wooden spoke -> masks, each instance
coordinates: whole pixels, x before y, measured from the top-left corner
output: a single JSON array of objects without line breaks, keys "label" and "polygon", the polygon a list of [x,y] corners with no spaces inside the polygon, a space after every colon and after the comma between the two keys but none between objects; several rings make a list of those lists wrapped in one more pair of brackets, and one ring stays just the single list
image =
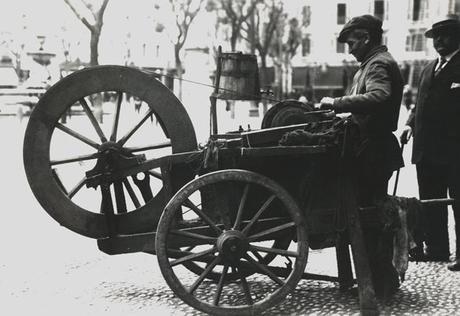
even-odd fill
[{"label": "wooden spoke", "polygon": [[220,276],[218,283],[216,292],[213,299],[213,304],[214,306],[218,306],[223,287],[225,280],[229,267],[226,263],[223,268],[222,273]]},{"label": "wooden spoke", "polygon": [[89,107],[88,103],[86,102],[85,98],[81,98],[79,101],[83,108],[91,123],[95,129],[100,138],[100,139],[102,142],[106,142],[107,140],[101,128],[94,115]]},{"label": "wooden spoke", "polygon": [[153,109],[150,109],[147,113],[132,129],[117,142],[120,146],[123,146],[129,139],[142,125],[154,112]]},{"label": "wooden spoke", "polygon": [[152,171],[154,170],[150,170],[146,172],[153,177],[157,178],[158,179],[163,180],[162,174],[160,172]]},{"label": "wooden spoke", "polygon": [[99,148],[100,145],[86,137],[71,129],[67,127],[60,123],[56,123],[55,126],[62,131],[74,137],[83,142],[96,149],[100,149]]},{"label": "wooden spoke", "polygon": [[221,260],[221,257],[216,257],[205,269],[199,277],[192,285],[188,290],[187,290],[189,294],[191,294],[195,291],[205,278],[212,270]]},{"label": "wooden spoke", "polygon": [[241,223],[242,216],[244,207],[246,202],[247,197],[249,188],[249,184],[246,184],[243,192],[239,206],[237,213],[236,219],[234,224],[233,229],[238,230]]},{"label": "wooden spoke", "polygon": [[125,213],[127,212],[127,208],[124,191],[123,189],[123,185],[121,181],[118,181],[114,183],[114,189],[116,202],[117,208],[117,213]]},{"label": "wooden spoke", "polygon": [[182,230],[171,230],[170,233],[176,235],[182,236],[184,237],[196,239],[204,241],[210,243],[215,243],[217,239],[218,238],[203,235]]},{"label": "wooden spoke", "polygon": [[56,165],[69,163],[76,162],[84,161],[88,160],[95,159],[99,158],[99,153],[94,153],[92,154],[84,155],[76,157],[63,159],[61,160],[51,160],[50,163],[51,166]]},{"label": "wooden spoke", "polygon": [[243,234],[247,234],[251,228],[252,226],[258,219],[261,215],[268,207],[271,203],[276,197],[276,195],[273,195],[269,197],[257,212],[251,220],[244,228],[242,231]]},{"label": "wooden spoke", "polygon": [[277,275],[264,265],[258,262],[253,259],[248,255],[247,256],[246,254],[245,259],[258,270],[269,277],[275,282],[281,286],[285,285],[285,282],[278,277]]},{"label": "wooden spoke", "polygon": [[126,178],[122,181],[133,203],[136,208],[138,208],[141,206],[139,200],[138,200],[132,187],[128,180]]},{"label": "wooden spoke", "polygon": [[259,252],[255,250],[251,250],[251,253],[256,257],[259,262],[263,262],[264,260],[264,259],[260,254]]},{"label": "wooden spoke", "polygon": [[196,246],[191,246],[187,247],[184,251],[189,251],[193,250]]},{"label": "wooden spoke", "polygon": [[62,182],[59,177],[57,172],[55,168],[51,168],[53,177],[55,180],[60,189],[67,195],[68,195],[68,193]]},{"label": "wooden spoke", "polygon": [[293,251],[286,250],[273,248],[264,247],[253,245],[249,245],[249,250],[254,251],[258,251],[275,254],[278,255],[293,257],[298,257],[298,253]]},{"label": "wooden spoke", "polygon": [[212,247],[212,248],[199,252],[184,256],[178,259],[174,260],[170,262],[171,267],[175,266],[179,264],[183,264],[185,262],[193,260],[201,257],[210,254],[214,253],[216,251],[216,247]]},{"label": "wooden spoke", "polygon": [[251,242],[262,239],[271,235],[295,226],[296,225],[294,222],[290,222],[285,224],[270,228],[270,229],[265,230],[253,235],[249,236],[248,239]]},{"label": "wooden spoke", "polygon": [[212,228],[219,234],[223,233],[222,232],[222,230],[215,224],[213,220],[200,209],[191,202],[190,199],[187,198],[187,199],[184,203],[185,206],[190,208],[191,209],[200,217]]},{"label": "wooden spoke", "polygon": [[253,305],[254,304],[250,293],[250,289],[246,279],[242,273],[241,273],[238,268],[237,270],[240,277],[241,283],[242,288],[249,305]]},{"label": "wooden spoke", "polygon": [[171,141],[168,141],[143,147],[133,147],[125,148],[131,153],[143,151],[158,149],[169,147],[171,147]]},{"label": "wooden spoke", "polygon": [[83,187],[86,182],[87,178],[86,177],[82,177],[84,178],[78,182],[72,190],[68,193],[68,196],[71,200],[74,195]]},{"label": "wooden spoke", "polygon": [[116,142],[116,139],[118,128],[119,120],[121,105],[123,97],[123,92],[119,91],[117,97],[117,102],[112,128],[110,139],[110,141]]}]

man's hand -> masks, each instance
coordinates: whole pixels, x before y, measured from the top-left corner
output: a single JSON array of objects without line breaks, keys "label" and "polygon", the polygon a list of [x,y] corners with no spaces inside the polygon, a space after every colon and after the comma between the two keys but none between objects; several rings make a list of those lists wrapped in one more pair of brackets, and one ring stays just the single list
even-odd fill
[{"label": "man's hand", "polygon": [[333,107],[334,102],[334,98],[328,97],[323,97],[320,102],[320,109],[323,110],[334,110],[334,105]]},{"label": "man's hand", "polygon": [[400,137],[400,140],[401,144],[407,144],[407,143],[410,139],[412,135],[412,128],[410,126],[406,125]]}]

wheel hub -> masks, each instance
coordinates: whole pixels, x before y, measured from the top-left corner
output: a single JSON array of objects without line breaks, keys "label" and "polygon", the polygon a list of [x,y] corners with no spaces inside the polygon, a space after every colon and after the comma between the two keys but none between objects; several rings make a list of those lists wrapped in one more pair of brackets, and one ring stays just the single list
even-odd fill
[{"label": "wheel hub", "polygon": [[109,155],[120,152],[121,146],[115,142],[111,141],[108,141],[101,144],[98,151],[103,154],[108,155]]},{"label": "wheel hub", "polygon": [[134,155],[115,142],[108,141],[101,144],[98,151],[101,155],[98,159],[94,168],[86,172],[87,182],[87,187],[96,187],[104,183],[109,183],[120,180],[126,176],[122,175],[118,176],[117,172],[122,169],[139,165],[145,161],[146,159],[144,154],[138,155]]},{"label": "wheel hub", "polygon": [[223,257],[225,259],[231,261],[238,261],[245,254],[249,247],[249,244],[246,237],[239,231],[235,230],[226,231],[219,236],[217,240],[217,248],[219,252]]}]

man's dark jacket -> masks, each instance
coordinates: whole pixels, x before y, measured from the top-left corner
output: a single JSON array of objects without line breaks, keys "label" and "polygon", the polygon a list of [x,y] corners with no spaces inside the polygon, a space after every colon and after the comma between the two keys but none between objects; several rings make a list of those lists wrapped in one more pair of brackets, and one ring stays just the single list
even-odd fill
[{"label": "man's dark jacket", "polygon": [[395,170],[403,165],[401,151],[397,140],[392,132],[396,130],[397,126],[402,97],[403,85],[403,80],[398,65],[385,46],[378,46],[371,50],[365,58],[354,77],[352,87],[349,95],[334,99],[334,108],[336,112],[351,112],[354,120],[359,126],[361,137],[361,145],[359,150],[366,156],[365,160],[374,168],[382,168],[388,172]]},{"label": "man's dark jacket", "polygon": [[414,135],[412,159],[412,163],[416,164],[423,160],[428,162],[440,164],[460,163],[460,52],[457,52],[434,79],[434,70],[438,60],[431,61],[425,68],[422,73],[418,90],[416,106],[408,120],[408,124],[413,128]]}]

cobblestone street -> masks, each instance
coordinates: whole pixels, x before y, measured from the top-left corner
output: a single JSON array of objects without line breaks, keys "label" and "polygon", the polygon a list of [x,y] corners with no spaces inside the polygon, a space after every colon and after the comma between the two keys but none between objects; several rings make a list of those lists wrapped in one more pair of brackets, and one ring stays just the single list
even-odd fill
[{"label": "cobblestone street", "polygon": [[[111,256],[101,253],[98,249],[95,241],[78,235],[60,226],[45,212],[34,198],[25,178],[22,161],[22,139],[27,120],[20,122],[14,117],[0,117],[0,131],[4,148],[1,167],[2,181],[2,207],[4,220],[0,234],[2,253],[0,263],[0,315],[112,315],[202,315],[175,297],[162,277],[155,256],[140,253]],[[460,297],[460,272],[449,272],[445,263],[411,263],[400,290],[390,301],[378,303],[382,315],[459,315]],[[359,315],[358,299],[350,293],[340,293],[336,284],[320,281],[303,280],[284,302],[268,311],[266,315]],[[318,251],[310,251],[306,272],[321,273],[333,276],[337,274],[334,249],[325,249]],[[413,196],[417,193],[413,166],[408,166],[401,173],[401,183],[398,193],[403,196]],[[453,256],[454,240],[451,213],[450,216],[451,251]]]}]

